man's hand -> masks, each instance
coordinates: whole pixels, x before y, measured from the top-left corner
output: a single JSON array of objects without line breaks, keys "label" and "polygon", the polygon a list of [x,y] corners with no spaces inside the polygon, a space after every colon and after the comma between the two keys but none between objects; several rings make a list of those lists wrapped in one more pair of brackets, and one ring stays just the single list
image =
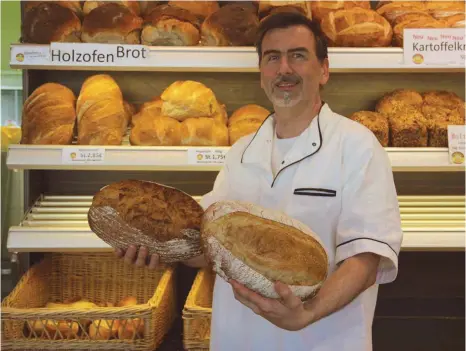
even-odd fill
[{"label": "man's hand", "polygon": [[264,297],[247,288],[235,281],[230,280],[230,284],[232,285],[235,298],[254,312],[261,316],[280,328],[291,331],[296,331],[305,327],[311,323],[313,316],[312,311],[306,310],[300,298],[294,295],[288,286],[279,282],[275,282],[275,290],[281,299],[272,299]]},{"label": "man's hand", "polygon": [[140,247],[139,252],[136,246],[132,245],[125,251],[121,249],[116,249],[115,252],[116,256],[124,259],[125,263],[129,264],[133,264],[138,267],[142,267],[147,265],[149,269],[156,269],[159,264],[159,256],[156,254],[148,255],[148,251],[146,247]]}]

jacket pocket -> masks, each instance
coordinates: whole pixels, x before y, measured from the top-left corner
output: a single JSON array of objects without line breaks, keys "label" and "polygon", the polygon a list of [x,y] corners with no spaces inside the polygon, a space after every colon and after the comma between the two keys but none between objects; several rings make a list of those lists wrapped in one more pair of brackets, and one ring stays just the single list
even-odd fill
[{"label": "jacket pocket", "polygon": [[315,188],[298,188],[294,190],[294,194],[296,195],[307,196],[312,196],[331,197],[336,197],[336,191],[331,189]]}]

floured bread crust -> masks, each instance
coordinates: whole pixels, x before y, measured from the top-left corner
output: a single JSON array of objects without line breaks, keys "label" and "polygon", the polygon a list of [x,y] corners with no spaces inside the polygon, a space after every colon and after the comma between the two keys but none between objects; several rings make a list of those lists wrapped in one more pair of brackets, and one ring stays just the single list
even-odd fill
[{"label": "floured bread crust", "polygon": [[234,201],[223,201],[211,205],[205,212],[201,228],[204,251],[207,257],[211,262],[215,271],[225,279],[234,279],[251,289],[260,293],[265,296],[274,298],[278,297],[273,287],[274,281],[280,281],[292,287],[293,292],[303,299],[313,294],[326,278],[328,271],[328,258],[322,243],[314,233],[302,223],[281,212],[265,209],[249,203]]},{"label": "floured bread crust", "polygon": [[152,182],[133,180],[127,180],[112,184],[102,189],[94,197],[88,216],[88,221],[91,229],[103,240],[113,247],[125,249],[132,245],[147,247],[150,254],[157,253],[163,262],[173,262],[187,259],[202,254],[199,231],[203,212],[202,208],[193,198],[179,190]]}]

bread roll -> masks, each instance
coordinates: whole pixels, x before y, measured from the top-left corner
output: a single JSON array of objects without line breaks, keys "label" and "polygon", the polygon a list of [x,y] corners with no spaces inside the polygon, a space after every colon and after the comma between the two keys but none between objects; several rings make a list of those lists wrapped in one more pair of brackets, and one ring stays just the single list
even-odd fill
[{"label": "bread roll", "polygon": [[322,30],[327,38],[330,46],[349,47],[385,47],[390,45],[393,34],[392,29],[388,21],[374,11],[356,7],[351,9],[337,11],[328,13],[322,20]]},{"label": "bread roll", "polygon": [[219,6],[218,1],[169,1],[169,5],[174,5],[189,11],[195,15],[201,20],[203,20],[210,15],[218,10]]},{"label": "bread roll", "polygon": [[83,145],[121,145],[123,138],[127,131],[129,121],[128,112],[129,107],[125,105],[121,91],[118,85],[111,76],[104,74],[99,74],[87,78],[83,84],[78,99],[76,108],[78,119],[78,144]]},{"label": "bread roll", "polygon": [[120,4],[127,7],[130,10],[136,15],[140,16],[140,9],[139,2],[137,1],[85,1],[83,7],[83,11],[84,15],[88,15],[91,11],[98,7],[106,4],[113,3]]},{"label": "bread roll", "polygon": [[311,2],[307,1],[268,1],[260,0],[259,5],[258,14],[261,19],[275,12],[275,10],[279,9],[284,6],[289,12],[289,8],[295,8],[301,13],[310,18],[312,18],[311,7]]},{"label": "bread roll", "polygon": [[200,20],[193,14],[189,11],[173,5],[160,5],[152,10],[149,15],[146,15],[141,36],[142,44],[156,46],[191,46],[198,45],[200,38]]},{"label": "bread roll", "polygon": [[348,1],[344,0],[336,1],[329,1],[315,0],[310,2],[311,6],[312,18],[320,23],[324,17],[328,15],[328,13],[333,12],[344,9],[350,9],[356,7],[358,7],[371,10],[370,1]]},{"label": "bread roll", "polygon": [[403,47],[403,41],[404,29],[413,28],[442,28],[446,25],[427,14],[419,14],[413,13],[400,16],[395,20],[395,25],[393,28],[394,35],[393,38],[393,44],[396,46]]},{"label": "bread roll", "polygon": [[[138,114],[145,113],[150,113],[154,115],[155,116],[161,116],[162,114],[162,109],[163,101],[160,96],[157,96],[152,99],[142,104],[141,106]],[[134,117],[133,118],[133,122],[138,118]]]},{"label": "bread roll", "polygon": [[81,30],[81,22],[76,14],[70,8],[50,2],[46,2],[30,8],[30,10],[25,13],[21,28],[22,34],[21,41],[24,43],[49,44],[52,42],[80,42]]},{"label": "bread roll", "polygon": [[95,320],[90,324],[89,329],[89,336],[91,340],[108,340],[112,338],[117,338],[118,332],[120,325],[120,320]]},{"label": "bread roll", "polygon": [[43,3],[53,3],[68,8],[74,12],[78,17],[82,16],[82,7],[80,1],[70,1],[66,0],[68,1],[22,1],[24,4],[24,8],[26,12],[38,6]]},{"label": "bread roll", "polygon": [[423,99],[422,95],[417,92],[413,90],[407,89],[398,89],[386,94],[380,99],[378,101],[376,105],[376,112],[387,115],[387,116],[398,113],[399,111],[403,110],[407,107],[411,107],[415,109],[420,111],[423,103]]},{"label": "bread roll", "polygon": [[44,145],[48,144],[55,145],[64,145],[71,144],[73,137],[73,133],[76,122],[76,117],[75,106],[76,98],[73,92],[65,86],[55,83],[46,83],[35,90],[26,100],[23,106],[21,130],[22,135],[21,140],[21,144],[29,144]]},{"label": "bread roll", "polygon": [[222,6],[220,9],[206,18],[201,27],[201,45],[206,46],[252,46],[255,42],[259,21],[257,15],[248,7],[237,4]]},{"label": "bread roll", "polygon": [[133,306],[138,304],[137,299],[135,296],[126,296],[117,303],[117,307]]},{"label": "bread roll", "polygon": [[131,245],[146,246],[150,254],[156,253],[160,255],[161,262],[173,262],[185,260],[201,254],[200,241],[200,225],[203,209],[191,196],[177,189],[146,181],[130,180],[125,180],[108,185],[95,194],[92,204],[88,213],[89,228],[112,247],[126,249]]},{"label": "bread roll", "polygon": [[188,81],[177,81],[173,83],[165,89],[161,96],[162,102],[162,115],[182,121],[188,118],[199,117],[212,117],[215,113],[217,109],[218,103],[212,90],[203,84],[199,82],[187,80]]},{"label": "bread roll", "polygon": [[79,330],[79,323],[72,321],[63,321],[47,320],[45,324],[45,328],[49,334],[51,340],[70,339],[77,339]]},{"label": "bread roll", "polygon": [[140,37],[143,20],[126,7],[120,4],[110,3],[97,7],[84,18],[81,38],[83,42],[94,43],[129,44],[140,44]]},{"label": "bread roll", "polygon": [[250,104],[242,107],[236,110],[231,116],[229,120],[228,131],[229,129],[229,139],[230,145],[234,144],[242,137],[250,134],[255,133],[262,124],[266,118],[270,115],[270,111],[258,105]]},{"label": "bread roll", "polygon": [[317,235],[302,223],[288,216],[284,213],[263,208],[253,204],[236,201],[220,201],[210,206],[206,211],[202,221],[201,232],[205,255],[213,266],[214,271],[226,280],[231,279],[235,280],[252,290],[268,298],[279,298],[274,288],[274,281],[280,281],[290,286],[293,293],[304,300],[316,293],[320,286],[326,278],[328,271],[328,260],[326,251]]},{"label": "bread roll", "polygon": [[125,320],[120,321],[118,331],[118,339],[134,339],[143,338],[144,334],[144,320],[138,318]]},{"label": "bread roll", "polygon": [[412,13],[426,13],[427,11],[424,1],[380,1],[377,6],[376,12],[386,18],[390,23],[394,23],[397,17],[405,14]]},{"label": "bread roll", "polygon": [[388,147],[389,143],[389,124],[387,116],[381,114],[376,112],[368,111],[359,111],[352,114],[349,118],[363,125],[367,128],[372,131],[380,143],[384,147]]},{"label": "bread roll", "polygon": [[166,2],[167,1],[162,1],[144,0],[140,0],[139,2],[140,8],[140,12],[143,17],[150,14],[151,11],[161,4]]},{"label": "bread roll", "polygon": [[180,126],[181,132],[181,144],[187,146],[229,146],[228,133],[228,129],[226,125],[212,118],[199,117],[201,118],[189,118],[183,121]]}]

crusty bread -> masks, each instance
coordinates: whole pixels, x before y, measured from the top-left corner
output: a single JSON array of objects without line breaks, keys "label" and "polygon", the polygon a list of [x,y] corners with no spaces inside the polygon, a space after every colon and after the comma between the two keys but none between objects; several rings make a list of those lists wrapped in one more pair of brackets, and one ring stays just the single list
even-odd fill
[{"label": "crusty bread", "polygon": [[249,104],[241,107],[234,112],[229,119],[228,129],[229,133],[229,139],[230,145],[234,144],[242,137],[256,132],[266,118],[270,115],[270,111],[269,111],[261,106],[253,104]]},{"label": "crusty bread", "polygon": [[81,38],[83,42],[94,43],[131,44],[139,44],[143,20],[135,14],[127,7],[117,3],[109,3],[98,7],[91,11],[88,15],[84,17]]},{"label": "crusty bread", "polygon": [[139,113],[135,116],[136,118],[131,129],[129,140],[132,145],[145,146],[181,146],[181,126],[180,122],[172,118],[160,115],[155,115],[150,112],[145,111]]},{"label": "crusty bread", "polygon": [[439,19],[444,19],[455,15],[464,14],[466,10],[465,6],[465,2],[461,0],[456,1],[425,1],[425,8],[434,18]]},{"label": "crusty bread", "polygon": [[293,293],[304,300],[314,294],[326,278],[328,270],[328,260],[326,251],[317,235],[302,223],[292,218],[288,217],[285,213],[263,208],[253,204],[236,201],[220,201],[210,206],[206,211],[202,219],[201,234],[205,254],[213,267],[214,271],[224,279],[233,279],[268,298],[279,298],[273,287],[274,281],[280,281],[290,286]]},{"label": "crusty bread", "polygon": [[464,114],[465,105],[465,101],[453,92],[449,91],[427,91],[422,94],[423,104],[428,105],[434,105],[439,106],[444,108],[457,109]]},{"label": "crusty bread", "polygon": [[396,114],[398,111],[403,110],[407,107],[412,107],[415,109],[420,110],[423,103],[423,96],[416,91],[408,89],[398,89],[386,94],[382,98],[377,101],[376,108],[376,112],[384,114],[388,116],[392,114]]},{"label": "crusty bread", "polygon": [[461,13],[463,14],[458,14],[447,17],[442,18],[442,21],[445,25],[445,27],[450,28],[465,28],[466,24],[466,13]]},{"label": "crusty bread", "polygon": [[201,45],[206,46],[251,46],[254,44],[259,23],[259,20],[255,12],[252,11],[250,7],[244,6],[240,4],[230,4],[222,7],[217,11],[208,16],[202,24],[201,31]]},{"label": "crusty bread", "polygon": [[403,43],[404,29],[415,28],[441,28],[446,27],[444,23],[435,19],[429,15],[425,13],[418,14],[416,13],[412,13],[408,14],[402,15],[395,20],[395,24],[393,28],[393,45],[402,47]]},{"label": "crusty bread", "polygon": [[25,13],[21,28],[22,34],[21,41],[25,43],[46,44],[53,42],[80,42],[81,32],[81,22],[75,12],[66,6],[62,6],[52,2],[45,2],[32,7]]},{"label": "crusty bread", "polygon": [[344,9],[350,9],[356,7],[367,9],[371,9],[370,1],[348,1],[344,0],[334,1],[329,1],[315,0],[310,2],[311,6],[312,18],[320,23],[322,20],[328,13]]},{"label": "crusty bread", "polygon": [[198,45],[200,38],[200,22],[199,18],[189,11],[183,8],[173,5],[161,5],[154,8],[149,14],[145,16],[143,28],[141,35],[142,44],[154,46],[193,46]]},{"label": "crusty bread", "polygon": [[146,246],[150,254],[158,253],[162,262],[172,262],[184,260],[201,254],[200,241],[200,226],[203,209],[191,196],[177,189],[151,182],[135,180],[125,180],[108,185],[95,194],[88,215],[88,220],[91,230],[112,247],[126,249],[131,245]]},{"label": "crusty bread", "polygon": [[169,5],[174,5],[189,11],[198,17],[203,20],[210,15],[218,10],[219,6],[218,1],[169,1]]},{"label": "crusty bread", "polygon": [[76,122],[76,117],[75,106],[76,98],[73,92],[68,88],[62,85],[55,83],[46,83],[37,88],[33,92],[26,100],[23,105],[21,130],[22,130],[21,144],[51,144],[64,145],[71,144],[73,137],[73,132]]},{"label": "crusty bread", "polygon": [[412,13],[418,13],[427,12],[425,4],[423,1],[380,1],[377,6],[376,12],[386,18],[390,23],[394,23],[397,17],[405,14]]},{"label": "crusty bread", "polygon": [[261,0],[259,3],[258,14],[260,19],[262,19],[269,15],[278,11],[279,13],[281,7],[285,7],[287,9],[284,11],[290,11],[291,8],[294,8],[309,18],[312,18],[311,6],[311,2],[307,1],[285,1],[281,0],[279,1],[275,1]]},{"label": "crusty bread", "polygon": [[83,12],[82,8],[81,3],[80,1],[70,1],[66,0],[68,1],[22,1],[24,4],[24,8],[26,12],[32,9],[33,8],[38,6],[43,3],[52,3],[57,4],[61,6],[66,7],[73,11],[78,17],[81,17]]},{"label": "crusty bread", "polygon": [[100,6],[111,3],[115,3],[120,4],[127,7],[129,9],[136,15],[140,15],[140,9],[139,2],[137,1],[85,1],[83,7],[83,11],[84,15],[88,15],[91,11]]},{"label": "crusty bread", "polygon": [[390,138],[390,143],[392,147],[428,147],[428,123],[421,111],[410,106],[405,106],[394,113],[388,116],[391,131]]},{"label": "crusty bread", "polygon": [[162,102],[162,115],[182,121],[188,118],[199,117],[212,117],[215,113],[218,107],[218,103],[212,90],[203,84],[199,82],[187,80],[188,81],[176,81],[166,88],[161,95]]},{"label": "crusty bread", "polygon": [[227,126],[213,118],[200,117],[198,118],[189,118],[183,121],[180,126],[181,140],[181,144],[187,146],[229,146],[228,130]]},{"label": "crusty bread", "polygon": [[380,143],[384,147],[388,147],[389,143],[389,124],[387,116],[381,114],[376,112],[368,111],[359,111],[352,114],[349,118],[363,125],[367,128],[372,131]]},{"label": "crusty bread", "polygon": [[78,144],[85,145],[121,145],[124,136],[127,130],[129,121],[128,108],[125,104],[119,86],[111,76],[106,74],[97,74],[86,79],[81,88],[76,106],[76,110],[78,119]]},{"label": "crusty bread", "polygon": [[340,10],[333,12],[329,12],[322,20],[321,26],[324,33],[328,40],[329,46],[350,47],[385,47],[391,44],[393,34],[392,29],[388,21],[374,11],[356,7],[349,9]]},{"label": "crusty bread", "polygon": [[143,17],[150,14],[150,12],[158,6],[163,3],[165,3],[165,1],[161,1],[145,0],[139,0],[140,12]]}]

